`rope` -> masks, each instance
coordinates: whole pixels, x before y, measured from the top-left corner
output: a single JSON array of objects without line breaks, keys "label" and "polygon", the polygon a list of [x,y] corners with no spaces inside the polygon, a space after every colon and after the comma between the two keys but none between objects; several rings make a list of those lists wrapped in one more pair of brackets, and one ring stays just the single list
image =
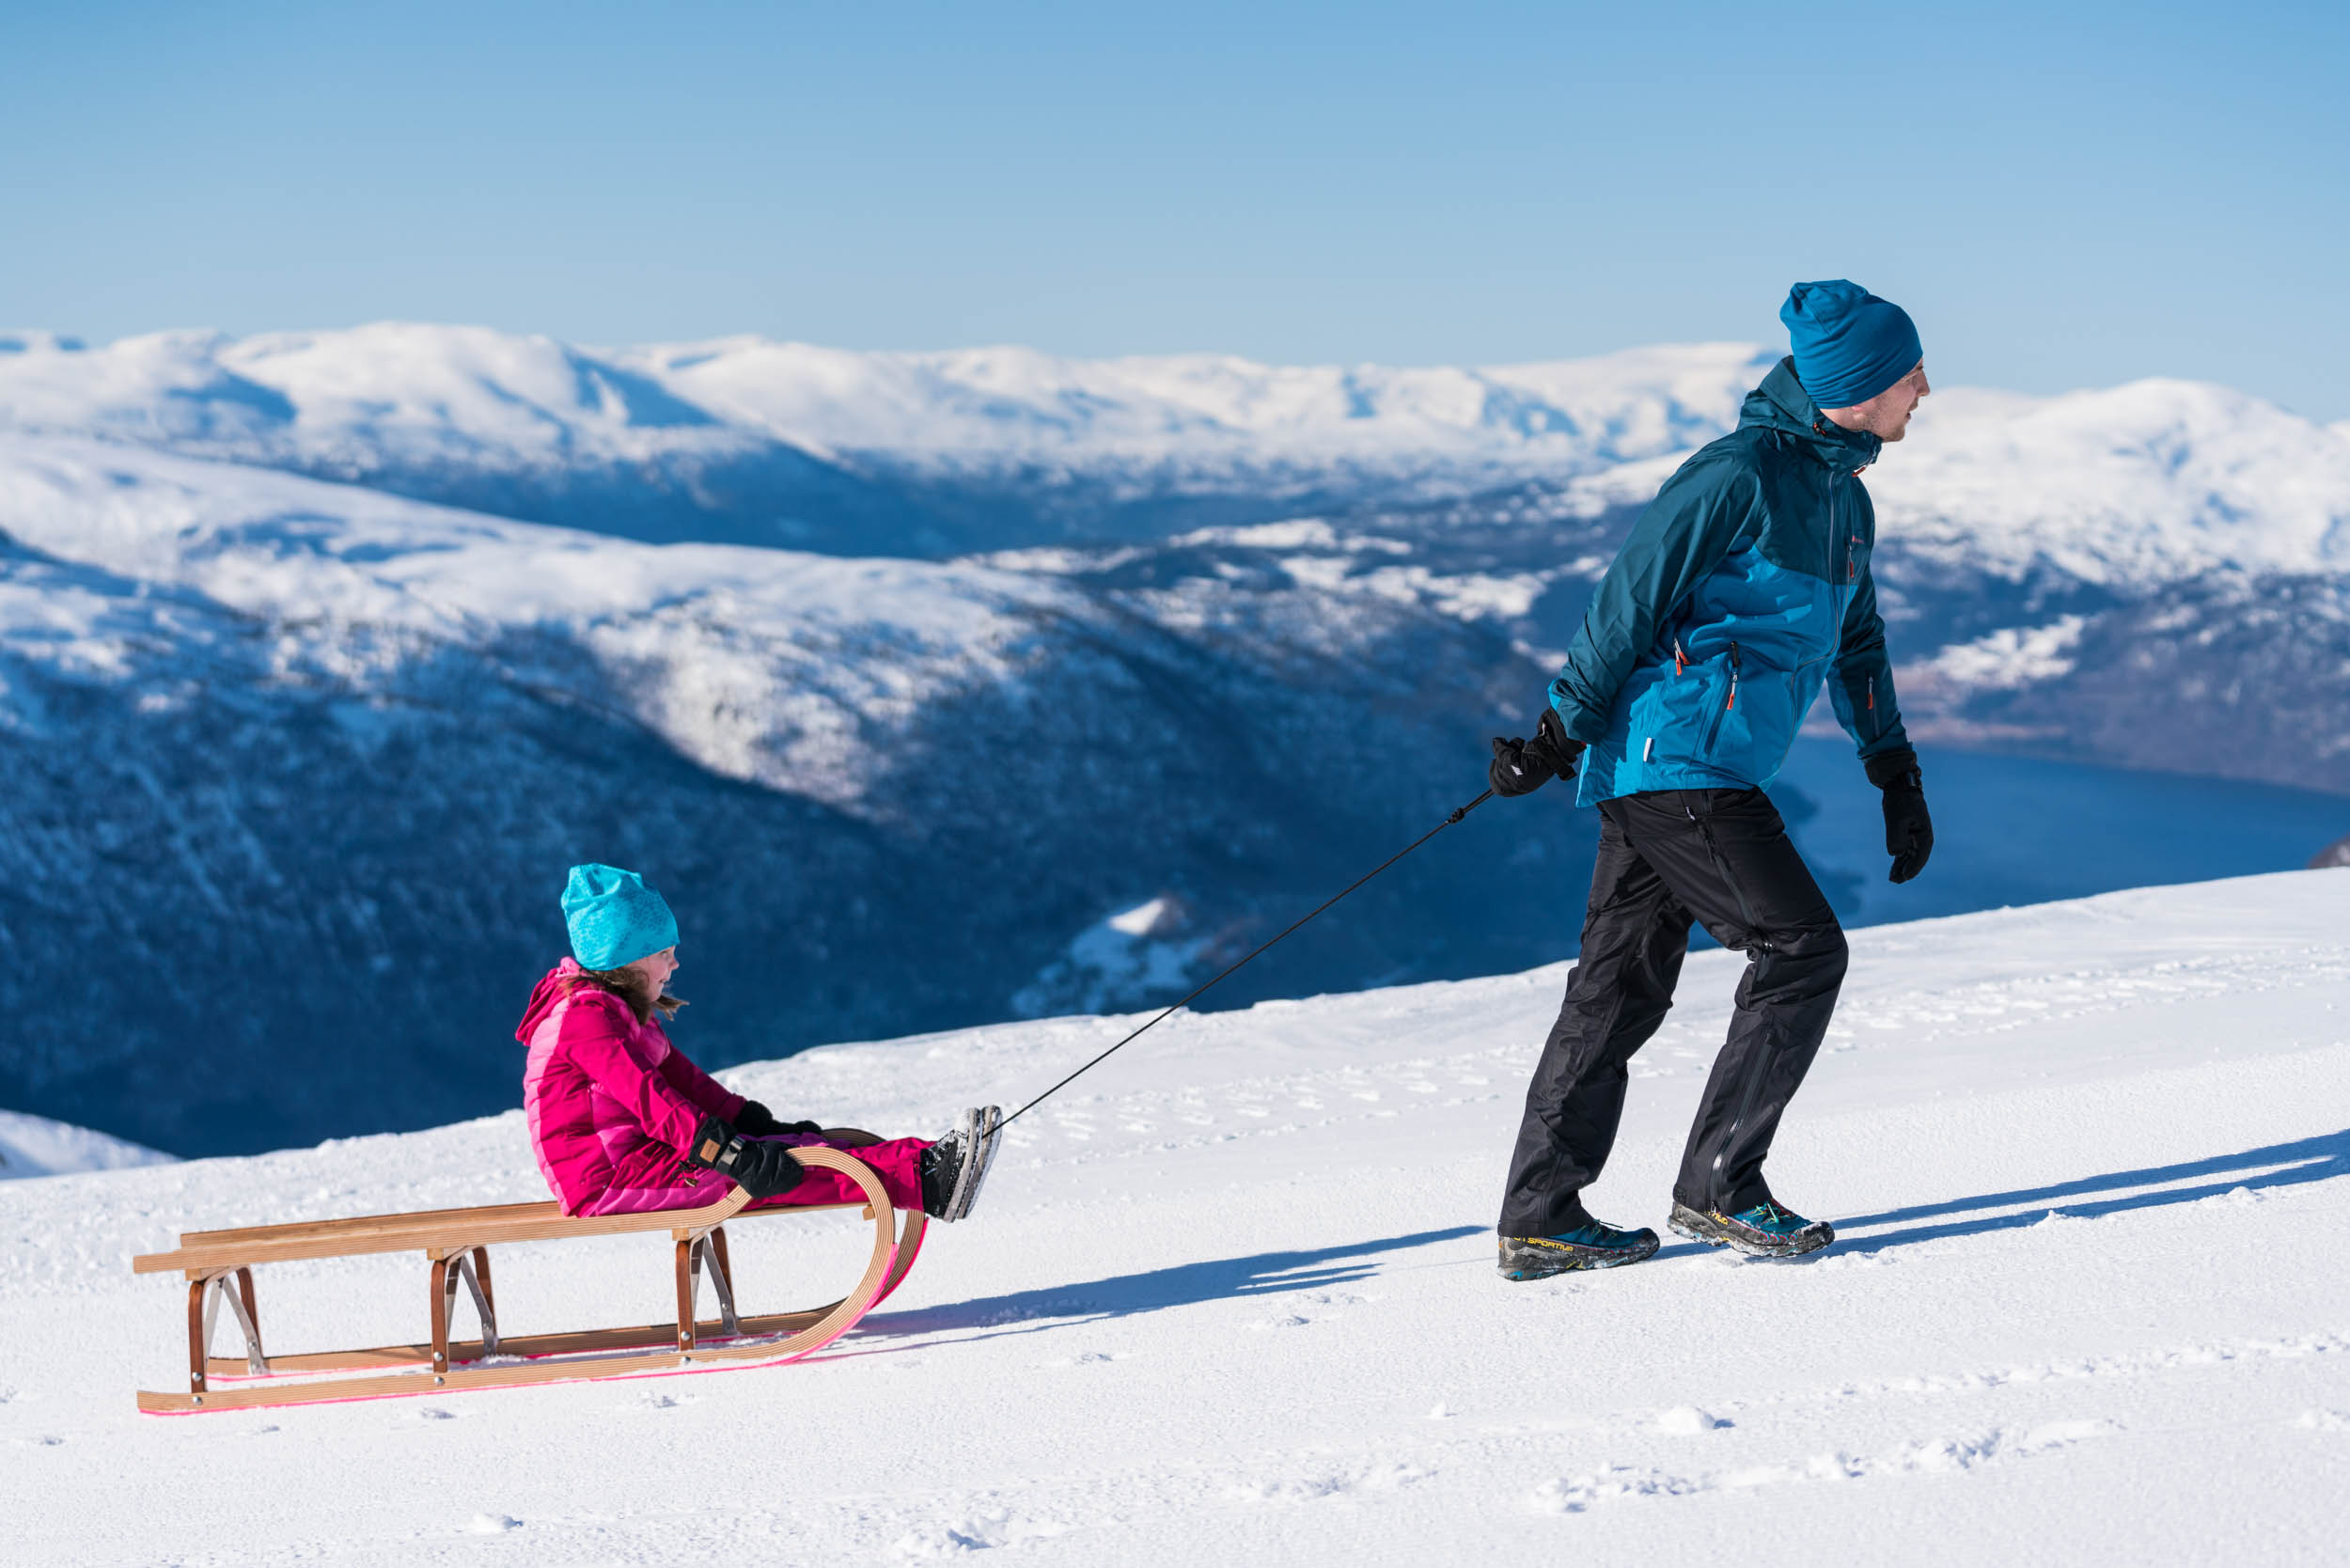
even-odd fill
[{"label": "rope", "polygon": [[1456,824],[1495,793],[1489,789],[1472,801],[1455,809],[1442,822],[1283,930],[1122,1038],[1014,1112],[995,1123],[995,1131],[1000,1130],[1162,1021],[1177,1011],[1363,886],[1449,826]]}]

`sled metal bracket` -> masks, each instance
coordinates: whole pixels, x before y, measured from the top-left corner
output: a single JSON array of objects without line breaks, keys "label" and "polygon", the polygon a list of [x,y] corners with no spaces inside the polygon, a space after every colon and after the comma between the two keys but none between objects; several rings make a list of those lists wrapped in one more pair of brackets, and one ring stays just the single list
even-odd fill
[{"label": "sled metal bracket", "polygon": [[267,1373],[268,1367],[260,1338],[252,1278],[249,1267],[191,1273],[188,1305],[192,1394],[200,1396],[207,1390],[206,1369],[220,1304],[225,1300],[244,1337],[248,1372],[257,1376]]},{"label": "sled metal bracket", "polygon": [[481,1357],[498,1355],[499,1345],[486,1246],[433,1256],[431,1277],[431,1370],[437,1381],[447,1372],[449,1362],[449,1332],[461,1281],[470,1295],[481,1331]]},{"label": "sled metal bracket", "polygon": [[721,1227],[677,1241],[678,1346],[681,1355],[690,1355],[696,1347],[700,1281],[706,1265],[717,1299],[720,1333],[727,1338],[739,1338],[743,1331],[734,1298],[727,1242]]}]

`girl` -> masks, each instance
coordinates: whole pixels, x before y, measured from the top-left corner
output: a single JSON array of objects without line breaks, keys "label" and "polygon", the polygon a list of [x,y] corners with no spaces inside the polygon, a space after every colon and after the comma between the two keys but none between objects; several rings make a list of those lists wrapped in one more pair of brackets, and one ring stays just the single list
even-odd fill
[{"label": "girl", "polygon": [[851,1150],[875,1171],[893,1203],[950,1222],[968,1215],[994,1154],[1000,1115],[995,1107],[973,1108],[943,1140],[883,1139],[854,1129],[822,1130],[815,1121],[780,1122],[764,1105],[724,1090],[670,1044],[661,1023],[684,1004],[665,988],[677,968],[678,926],[666,902],[635,873],[603,864],[572,867],[562,902],[573,952],[538,982],[516,1035],[528,1050],[524,1085],[526,1114],[540,1167],[566,1215],[602,1215],[701,1207],[739,1184],[757,1200],[752,1208],[862,1201],[863,1194],[837,1171],[804,1168],[790,1152],[807,1144]]}]

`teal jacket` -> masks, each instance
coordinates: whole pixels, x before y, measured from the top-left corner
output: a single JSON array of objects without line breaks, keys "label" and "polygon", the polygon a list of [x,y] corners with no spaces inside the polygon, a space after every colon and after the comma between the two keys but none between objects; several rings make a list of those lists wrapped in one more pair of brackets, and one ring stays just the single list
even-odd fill
[{"label": "teal jacket", "polygon": [[1571,737],[1586,743],[1578,798],[1585,805],[1649,790],[1766,786],[1775,778],[1824,681],[1838,717],[1866,760],[1905,745],[1870,568],[1874,511],[1856,473],[1877,458],[1881,441],[1825,420],[1784,359],[1745,400],[1738,429],[1700,449],[1664,484],[1602,580],[1548,696]]}]

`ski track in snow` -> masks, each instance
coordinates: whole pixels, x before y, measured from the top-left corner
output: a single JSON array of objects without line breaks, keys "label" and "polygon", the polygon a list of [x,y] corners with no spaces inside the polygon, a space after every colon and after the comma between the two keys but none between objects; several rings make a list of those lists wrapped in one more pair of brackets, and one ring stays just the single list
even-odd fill
[{"label": "ski track in snow", "polygon": [[[1640,1267],[1512,1286],[1492,1274],[1490,1223],[1521,1093],[1567,968],[1174,1018],[1016,1124],[975,1220],[937,1233],[904,1290],[847,1340],[797,1367],[154,1420],[133,1414],[131,1389],[178,1384],[180,1292],[127,1265],[182,1229],[538,1197],[520,1115],[277,1153],[25,1180],[0,1186],[0,1505],[25,1561],[340,1564],[695,1560],[1155,1562],[1246,1553],[1280,1562],[1422,1562],[1557,1554],[1574,1562],[2320,1562],[2339,1560],[2337,1501],[2350,1459],[2350,1297],[2339,1242],[2350,1179],[2350,877],[2324,870],[2160,889],[1860,932],[1839,1026],[1782,1130],[1772,1176],[1787,1200],[1838,1220],[1838,1245],[1798,1263],[1752,1262],[1676,1241]],[[773,1105],[841,1114],[886,1132],[934,1127],[958,1104],[1032,1093],[1133,1025],[1087,1017],[824,1050],[726,1074]],[[1654,1224],[1742,961],[1716,950],[1691,956],[1676,1012],[1637,1065],[1622,1143],[1591,1203],[1618,1222]],[[666,1241],[639,1237],[500,1249],[500,1319],[510,1331],[661,1319],[670,1293]],[[420,1330],[425,1270],[407,1257],[266,1267],[257,1280],[273,1349],[384,1342]],[[829,1215],[733,1228],[746,1307],[796,1304],[854,1271],[859,1224]]]}]

